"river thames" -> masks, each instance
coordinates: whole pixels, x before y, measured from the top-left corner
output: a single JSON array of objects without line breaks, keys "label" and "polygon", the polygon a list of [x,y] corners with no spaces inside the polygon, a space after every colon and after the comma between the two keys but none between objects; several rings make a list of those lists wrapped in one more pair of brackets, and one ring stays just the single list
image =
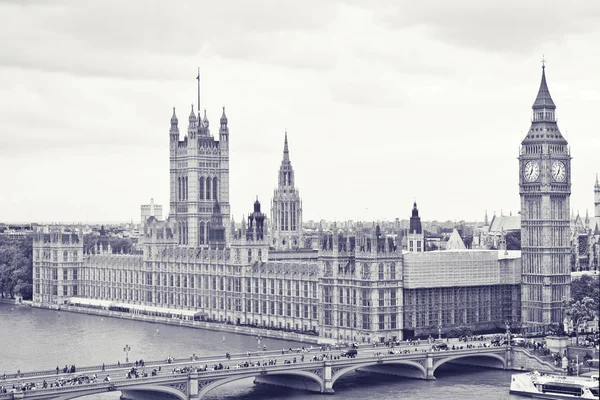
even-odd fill
[{"label": "river thames", "polygon": [[[169,356],[178,357],[221,355],[256,350],[257,342],[255,337],[220,332],[72,313],[35,309],[25,306],[0,305],[0,374],[62,367],[69,363],[78,366],[125,362],[124,345],[129,345],[131,349],[129,356],[130,360],[142,359],[147,360],[165,359]],[[471,368],[444,365],[436,371],[436,380],[428,381],[362,373],[350,373],[339,380],[334,387],[336,394],[327,398],[336,399],[421,400],[425,399],[440,400],[480,400],[519,400],[523,397],[508,394],[511,371]],[[278,399],[301,400],[316,400],[322,398],[322,394],[262,385],[254,385],[251,378],[231,383],[216,389],[207,398],[217,400],[265,400]],[[269,349],[296,348],[299,344],[294,342],[263,338],[261,343]],[[81,399],[111,400],[120,398],[118,393],[88,396]]]}]

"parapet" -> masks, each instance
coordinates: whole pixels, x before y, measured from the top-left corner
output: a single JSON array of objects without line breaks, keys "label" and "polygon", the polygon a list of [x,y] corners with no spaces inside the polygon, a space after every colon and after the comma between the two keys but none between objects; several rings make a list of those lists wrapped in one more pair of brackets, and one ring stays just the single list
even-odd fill
[{"label": "parapet", "polygon": [[80,232],[73,232],[65,229],[59,226],[60,227],[56,227],[41,229],[35,232],[33,236],[33,241],[34,245],[51,244],[74,245],[78,244],[83,243],[83,234]]}]

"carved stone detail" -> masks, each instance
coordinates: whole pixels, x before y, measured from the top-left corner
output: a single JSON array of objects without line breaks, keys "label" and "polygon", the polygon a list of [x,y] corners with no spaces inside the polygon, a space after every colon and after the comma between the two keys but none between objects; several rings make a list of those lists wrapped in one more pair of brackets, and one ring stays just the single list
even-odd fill
[{"label": "carved stone detail", "polygon": [[344,368],[339,367],[337,368],[332,368],[332,377],[336,375],[339,371],[343,369]]},{"label": "carved stone detail", "polygon": [[205,387],[214,382],[214,380],[200,380],[198,381],[199,389],[201,389]]},{"label": "carved stone detail", "polygon": [[171,387],[184,393],[184,394],[188,394],[187,393],[188,386],[187,383],[178,383],[169,385]]},{"label": "carved stone detail", "polygon": [[321,368],[319,369],[312,370],[312,374],[313,373],[318,376],[322,378],[323,376],[323,371]]}]

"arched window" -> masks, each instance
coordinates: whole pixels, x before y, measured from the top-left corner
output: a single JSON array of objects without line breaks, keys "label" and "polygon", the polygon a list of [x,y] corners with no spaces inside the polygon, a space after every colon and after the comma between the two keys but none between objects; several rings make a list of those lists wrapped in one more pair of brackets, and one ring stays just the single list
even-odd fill
[{"label": "arched window", "polygon": [[177,196],[177,200],[181,200],[181,177],[178,177],[177,180],[177,189],[178,193]]},{"label": "arched window", "polygon": [[378,267],[378,278],[380,281],[384,280],[384,267],[383,263],[380,263]]},{"label": "arched window", "polygon": [[207,177],[206,182],[206,198],[207,200],[211,199],[211,183],[212,179],[209,177]]},{"label": "arched window", "polygon": [[205,244],[205,224],[204,222],[200,222],[199,229],[199,244]]},{"label": "arched window", "polygon": [[213,180],[213,198],[214,200],[218,200],[218,194],[217,196],[218,190],[217,177],[214,177]]},{"label": "arched window", "polygon": [[199,197],[202,201],[204,198],[204,188],[205,178],[203,177],[200,178],[199,187]]}]

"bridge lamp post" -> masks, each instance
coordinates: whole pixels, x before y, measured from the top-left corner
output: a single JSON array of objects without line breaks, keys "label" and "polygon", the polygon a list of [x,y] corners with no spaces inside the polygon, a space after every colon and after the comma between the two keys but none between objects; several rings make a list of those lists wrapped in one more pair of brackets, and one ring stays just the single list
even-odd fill
[{"label": "bridge lamp post", "polygon": [[510,343],[510,321],[508,320],[507,319],[505,323],[506,325],[506,341],[507,347]]},{"label": "bridge lamp post", "polygon": [[441,331],[442,327],[441,322],[438,326],[438,338],[439,340],[443,339],[441,337]]},{"label": "bridge lamp post", "polygon": [[129,352],[131,349],[131,348],[127,343],[124,348],[123,349],[123,350],[126,354],[126,363],[129,363],[128,356]]}]

